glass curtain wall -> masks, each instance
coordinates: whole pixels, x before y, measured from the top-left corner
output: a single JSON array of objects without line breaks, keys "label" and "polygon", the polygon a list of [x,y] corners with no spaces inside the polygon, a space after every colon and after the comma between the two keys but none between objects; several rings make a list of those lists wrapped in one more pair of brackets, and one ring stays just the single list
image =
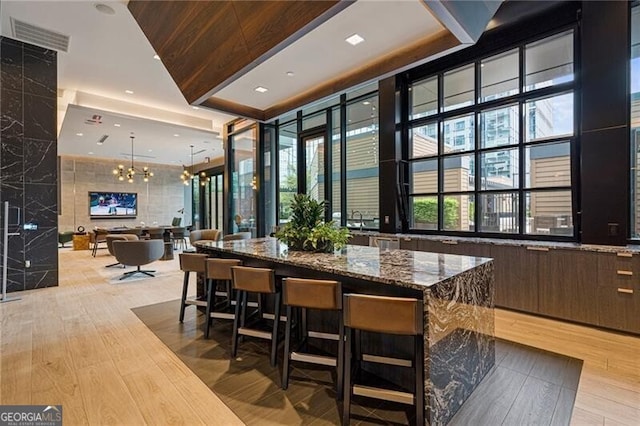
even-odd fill
[{"label": "glass curtain wall", "polygon": [[571,150],[575,143],[574,104],[574,33],[570,30],[447,70],[410,83],[409,92],[409,125],[408,158],[410,164],[409,199],[411,214],[410,227],[415,230],[423,230],[574,237]]},{"label": "glass curtain wall", "polygon": [[294,196],[298,191],[298,176],[297,165],[298,161],[297,144],[297,124],[295,121],[279,127],[278,138],[278,193],[278,225],[288,222],[291,214],[290,204]]},{"label": "glass curtain wall", "polygon": [[[354,228],[379,229],[379,203],[378,108],[377,85],[370,85],[357,90],[357,97],[349,94],[320,103],[322,110],[317,105],[301,112],[295,120],[278,124],[277,176],[278,224],[286,223],[290,216],[289,204],[294,194],[304,192],[319,200],[326,199],[325,187],[328,177],[332,177],[328,200],[331,218],[341,225]],[[304,179],[299,179],[300,168],[304,168]],[[328,165],[325,157],[330,154],[331,158]],[[304,180],[305,188],[299,187]],[[331,138],[330,144],[326,139]]]},{"label": "glass curtain wall", "polygon": [[252,237],[256,237],[257,197],[256,154],[256,130],[255,126],[247,130],[231,135],[230,140],[231,149],[230,170],[230,197],[231,201],[230,226],[231,233],[242,232],[251,232]]},{"label": "glass curtain wall", "polygon": [[348,104],[346,108],[347,121],[346,126],[346,201],[347,227],[379,229],[379,182],[378,149],[379,145],[378,132],[378,99],[377,94]]},{"label": "glass curtain wall", "polygon": [[640,239],[640,6],[634,6],[631,10],[631,41],[630,64],[631,86],[630,100],[631,106],[630,110],[631,114],[630,120],[631,136],[630,142],[631,154],[631,233],[631,238],[636,239]]}]

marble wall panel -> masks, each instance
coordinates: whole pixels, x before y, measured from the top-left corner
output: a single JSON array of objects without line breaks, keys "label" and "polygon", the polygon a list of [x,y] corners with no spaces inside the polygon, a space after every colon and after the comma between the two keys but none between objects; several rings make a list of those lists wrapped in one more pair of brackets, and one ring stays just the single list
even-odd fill
[{"label": "marble wall panel", "polygon": [[56,130],[57,112],[57,106],[54,98],[42,97],[24,93],[24,136],[31,139],[52,140],[57,140]]},{"label": "marble wall panel", "polygon": [[21,93],[23,89],[23,60],[21,43],[10,39],[4,38],[0,46],[0,86],[5,89],[10,89]]},{"label": "marble wall panel", "polygon": [[35,46],[25,45],[23,56],[24,70],[24,93],[51,98],[57,98],[57,67],[56,52]]},{"label": "marble wall panel", "polygon": [[[22,222],[34,222],[38,224],[38,231],[25,231],[21,225],[11,225],[9,231],[14,232],[19,231],[20,235],[9,237],[8,250],[8,291],[18,291],[56,285],[58,280],[57,217],[57,138],[56,134],[57,60],[56,52],[29,45],[0,36],[0,202],[8,201],[13,209],[20,208]],[[25,260],[31,261],[31,267],[26,269]]]},{"label": "marble wall panel", "polygon": [[24,163],[24,181],[27,183],[53,183],[57,181],[57,144],[56,140],[42,140],[30,139],[24,138],[24,156],[30,160]]}]

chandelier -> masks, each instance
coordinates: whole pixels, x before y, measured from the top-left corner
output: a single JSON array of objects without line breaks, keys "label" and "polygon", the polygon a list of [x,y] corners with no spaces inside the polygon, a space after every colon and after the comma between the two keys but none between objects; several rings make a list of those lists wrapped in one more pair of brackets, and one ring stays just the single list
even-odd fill
[{"label": "chandelier", "polygon": [[[194,172],[194,163],[193,158],[194,154],[193,150],[195,145],[190,145],[191,153],[191,167],[189,168],[183,166],[184,169],[180,177],[184,185],[188,186],[190,183],[190,181],[194,179],[196,175]],[[199,175],[200,185],[204,186],[211,180],[207,177],[206,172],[202,171]]]},{"label": "chandelier", "polygon": [[[190,179],[191,181],[194,177],[193,175],[186,166],[183,166],[184,169],[180,177],[183,182],[184,185],[187,186],[190,184]],[[194,166],[193,161],[193,151],[194,145],[190,145],[191,153],[191,166],[190,170],[193,171]]]},{"label": "chandelier", "polygon": [[148,182],[149,178],[153,176],[153,174],[146,165],[142,170],[134,168],[134,135],[130,136],[131,142],[131,166],[125,170],[125,166],[121,164],[117,166],[118,167],[113,170],[113,174],[117,176],[119,181],[124,181],[125,177],[129,183],[133,183],[133,179],[136,172],[141,172],[143,177],[143,182]]}]

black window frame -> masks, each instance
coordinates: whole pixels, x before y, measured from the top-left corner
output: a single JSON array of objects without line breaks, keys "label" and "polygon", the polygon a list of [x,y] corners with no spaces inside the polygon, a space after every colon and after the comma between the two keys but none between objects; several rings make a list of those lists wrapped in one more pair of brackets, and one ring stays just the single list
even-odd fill
[{"label": "black window frame", "polygon": [[[579,209],[579,135],[580,75],[579,28],[577,23],[570,23],[513,43],[506,42],[494,49],[486,49],[475,56],[460,54],[454,64],[450,61],[441,67],[427,66],[424,70],[404,74],[405,84],[400,86],[406,91],[412,90],[410,85],[438,77],[438,98],[437,113],[411,120],[411,104],[406,105],[400,126],[407,129],[403,136],[403,160],[411,164],[429,159],[438,158],[438,192],[411,192],[406,195],[406,205],[411,206],[413,198],[438,196],[438,224],[435,230],[415,228],[413,224],[413,207],[408,210],[408,227],[402,230],[409,233],[483,237],[507,239],[511,238],[552,241],[578,241],[580,232]],[[573,34],[573,80],[556,85],[532,90],[525,90],[525,46],[568,32]],[[565,94],[573,93],[573,135],[526,142],[526,134],[524,110],[527,103],[534,100]],[[569,235],[526,233],[526,198],[528,194],[554,191],[570,191],[573,233]],[[570,184],[554,187],[531,188],[526,186],[526,150],[529,146],[568,141],[570,148]],[[518,93],[490,100],[481,101],[481,62],[514,50],[519,49],[519,76]],[[480,195],[502,193],[518,193],[518,231],[514,233],[480,231]],[[481,190],[481,157],[483,153],[517,148],[519,181],[516,189]],[[517,144],[481,148],[481,116],[483,112],[517,104],[519,129]],[[471,65],[475,68],[474,101],[472,105],[445,111],[443,105],[443,81],[445,73]],[[475,156],[475,178],[472,190],[456,192],[444,191],[444,159],[469,153]],[[444,196],[473,195],[475,207],[473,231],[444,230]],[[444,121],[473,114],[475,133],[474,150],[443,152]],[[411,158],[410,150],[412,129],[436,122],[438,133],[438,155]],[[411,176],[406,176],[405,186],[411,187]],[[410,100],[408,94],[404,93],[403,99]]]}]

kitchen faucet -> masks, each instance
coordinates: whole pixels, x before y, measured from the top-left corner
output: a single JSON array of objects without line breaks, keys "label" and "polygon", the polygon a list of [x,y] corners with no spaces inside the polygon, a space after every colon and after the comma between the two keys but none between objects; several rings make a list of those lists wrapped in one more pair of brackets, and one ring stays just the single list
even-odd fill
[{"label": "kitchen faucet", "polygon": [[361,212],[352,210],[351,213],[351,220],[353,220],[353,217],[356,213],[359,214],[359,221],[360,219],[359,225],[360,223],[359,228],[361,232],[363,229],[363,216]]}]

